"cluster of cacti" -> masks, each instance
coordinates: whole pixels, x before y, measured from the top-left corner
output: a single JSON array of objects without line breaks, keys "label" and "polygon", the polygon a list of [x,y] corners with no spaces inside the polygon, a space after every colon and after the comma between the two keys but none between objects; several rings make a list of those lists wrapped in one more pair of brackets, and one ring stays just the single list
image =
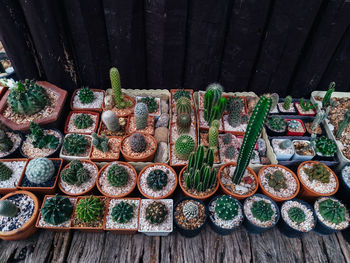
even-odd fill
[{"label": "cluster of cacti", "polygon": [[311,109],[315,109],[317,106],[317,104],[313,104],[309,101],[307,101],[303,98],[301,98],[300,101],[300,107],[301,107],[303,111],[307,112],[311,110]]},{"label": "cluster of cacti", "polygon": [[191,153],[188,159],[188,165],[185,171],[184,170],[183,176],[186,188],[196,190],[198,193],[206,191],[211,188],[215,187],[217,180],[217,171],[213,169],[214,159],[214,153],[212,149],[208,149],[205,155],[205,150],[204,146],[198,146],[196,152]]},{"label": "cluster of cacti", "polygon": [[135,204],[131,204],[124,201],[121,201],[113,207],[111,215],[113,220],[114,221],[118,223],[123,224],[129,222],[134,216],[134,212]]},{"label": "cluster of cacti", "polygon": [[169,213],[167,208],[166,205],[161,202],[157,201],[153,201],[153,202],[149,204],[146,208],[146,220],[151,224],[159,224],[163,223],[166,219]]},{"label": "cluster of cacti", "polygon": [[284,118],[283,118],[279,116],[274,116],[267,119],[267,123],[270,129],[274,130],[275,131],[284,131],[287,125],[287,123]]},{"label": "cluster of cacti", "polygon": [[272,204],[264,200],[260,200],[258,201],[254,201],[252,206],[251,209],[253,216],[262,222],[266,222],[271,220],[273,215],[274,215],[274,212],[272,208]]},{"label": "cluster of cacti", "polygon": [[223,143],[226,145],[230,144],[232,141],[233,140],[232,135],[231,133],[226,133],[223,137]]},{"label": "cluster of cacti", "polygon": [[338,128],[336,132],[336,138],[337,138],[341,137],[344,131],[348,126],[350,122],[350,108],[344,115],[344,119],[339,123]]},{"label": "cluster of cacti", "polygon": [[115,105],[120,109],[126,108],[132,106],[132,102],[128,100],[128,101],[125,100],[123,95],[122,92],[120,80],[120,75],[118,69],[114,67],[113,66],[110,70],[110,79],[114,97],[115,101]]},{"label": "cluster of cacti", "polygon": [[126,169],[122,166],[118,164],[113,164],[108,170],[107,175],[107,179],[109,184],[115,187],[121,187],[126,185],[129,179],[129,175]]},{"label": "cluster of cacti", "polygon": [[330,177],[331,175],[328,169],[321,163],[316,163],[310,168],[305,168],[304,170],[308,177],[309,181],[317,180],[318,181],[322,183],[329,183],[330,181]]},{"label": "cluster of cacti", "polygon": [[154,169],[156,170],[152,170],[148,175],[146,180],[147,182],[148,187],[156,191],[158,191],[162,189],[166,186],[168,181],[168,177],[167,173],[162,170],[158,169]]},{"label": "cluster of cacti", "polygon": [[22,83],[20,82],[16,82],[14,87],[10,87],[10,92],[7,98],[7,102],[13,112],[22,115],[31,115],[36,113],[43,109],[47,105],[49,104],[49,100],[47,94],[45,90],[42,86],[37,85],[34,81],[26,80]]},{"label": "cluster of cacti", "polygon": [[176,91],[173,96],[173,97],[176,102],[179,98],[184,97],[190,99],[191,99],[191,95],[190,91],[187,91],[183,89],[180,89]]},{"label": "cluster of cacti", "polygon": [[65,137],[63,144],[63,147],[66,153],[70,155],[77,155],[82,154],[85,152],[86,148],[88,145],[88,141],[85,137],[85,136],[80,134],[74,133],[75,134],[71,134]]},{"label": "cluster of cacti", "polygon": [[194,151],[195,147],[195,143],[192,137],[188,135],[183,135],[179,136],[175,143],[175,151],[177,158],[181,159],[182,160],[187,160],[190,154]]},{"label": "cluster of cacti", "polygon": [[140,103],[141,102],[147,105],[148,111],[149,113],[153,113],[157,112],[157,111],[159,107],[157,102],[155,98],[150,96],[148,97],[144,97],[140,99]]},{"label": "cluster of cacti", "polygon": [[327,138],[324,135],[316,140],[316,151],[320,153],[324,156],[332,156],[337,150],[337,146],[334,140]]},{"label": "cluster of cacti", "polygon": [[215,211],[216,213],[219,218],[223,220],[231,220],[238,215],[238,212],[239,206],[235,200],[232,197],[228,196],[221,196],[216,200]]},{"label": "cluster of cacti", "polygon": [[226,148],[224,154],[225,158],[229,159],[233,160],[231,159],[234,159],[235,156],[237,151],[236,147],[232,146],[230,146]]},{"label": "cluster of cacti", "polygon": [[108,111],[104,111],[101,116],[102,121],[107,128],[109,130],[114,132],[120,130],[120,126],[119,119],[113,111],[109,110]]},{"label": "cluster of cacti", "polygon": [[41,209],[41,215],[44,221],[52,225],[57,225],[69,220],[73,212],[73,208],[72,204],[69,199],[69,198],[58,195],[55,196],[45,200],[44,206]]},{"label": "cluster of cacti", "polygon": [[311,130],[315,131],[322,121],[326,119],[328,116],[330,108],[328,106],[325,111],[323,110],[319,111],[316,115],[314,120],[313,121],[311,125]]},{"label": "cluster of cacti", "polygon": [[145,136],[140,133],[133,133],[130,137],[130,146],[132,151],[138,153],[144,152],[146,150],[147,146],[147,142],[145,138]]},{"label": "cluster of cacti", "polygon": [[176,102],[176,114],[186,113],[191,114],[192,108],[191,100],[185,97],[180,97]]},{"label": "cluster of cacti", "polygon": [[78,97],[81,103],[86,104],[93,102],[94,98],[94,96],[93,92],[90,88],[86,87],[84,87],[80,89],[78,93]]},{"label": "cluster of cacti", "polygon": [[7,134],[5,130],[1,129],[0,130],[0,152],[6,152],[10,151],[13,147],[13,143],[12,141]]},{"label": "cluster of cacti", "polygon": [[319,202],[319,212],[324,219],[334,224],[339,224],[345,221],[346,221],[346,210],[345,206],[341,204],[338,200],[330,198],[327,199]]},{"label": "cluster of cacti", "polygon": [[59,138],[51,134],[44,134],[44,130],[40,128],[39,124],[32,122],[30,124],[30,128],[32,143],[32,145],[36,148],[43,149],[41,148],[51,149],[55,149],[58,147],[59,143]]},{"label": "cluster of cacti", "polygon": [[89,196],[90,197],[85,197],[79,200],[76,206],[76,211],[75,211],[77,218],[81,220],[83,223],[87,223],[94,222],[99,220],[103,214],[104,207],[104,203],[103,202],[99,197]]},{"label": "cluster of cacti", "polygon": [[71,160],[69,167],[65,169],[61,172],[61,179],[65,182],[71,185],[75,185],[79,186],[90,179],[90,173],[88,169],[84,168],[82,162],[78,160],[73,160],[72,162]]},{"label": "cluster of cacti", "polygon": [[305,213],[301,208],[297,207],[293,207],[289,209],[287,213],[288,213],[288,217],[294,222],[298,224],[299,224],[305,221],[306,217]]},{"label": "cluster of cacti", "polygon": [[137,103],[134,109],[134,113],[136,126],[136,129],[141,130],[146,128],[147,126],[148,120],[148,116],[149,114],[147,106],[145,103],[140,102],[138,103]]},{"label": "cluster of cacti", "polygon": [[40,157],[33,159],[28,162],[25,172],[25,174],[28,180],[32,183],[39,184],[44,183],[48,181],[52,178],[55,173],[55,167],[53,163],[50,159],[43,157]]},{"label": "cluster of cacti", "polygon": [[190,220],[196,217],[198,213],[199,207],[194,201],[188,200],[189,201],[185,201],[184,205],[183,203],[182,212],[183,214],[187,220]]},{"label": "cluster of cacti", "polygon": [[266,118],[270,110],[272,102],[271,98],[267,96],[262,96],[259,100],[254,109],[251,115],[241,147],[237,161],[237,165],[232,179],[235,184],[239,184],[241,181],[252,156],[252,153],[262,129]]},{"label": "cluster of cacti", "polygon": [[282,171],[278,170],[277,170],[272,173],[268,173],[266,176],[266,177],[268,181],[268,185],[276,191],[278,192],[282,189],[287,189],[288,186],[287,185],[286,181],[287,181]]},{"label": "cluster of cacti", "polygon": [[99,136],[95,133],[92,133],[92,145],[97,149],[105,153],[109,151],[109,140],[107,136],[103,135]]},{"label": "cluster of cacti", "polygon": [[8,200],[1,200],[0,203],[0,216],[8,217],[12,217],[16,216],[19,210],[17,206],[12,202]]},{"label": "cluster of cacti", "polygon": [[244,114],[243,115],[241,114],[242,110],[244,107],[244,100],[239,97],[232,97],[231,99],[230,97],[227,103],[228,117],[228,121],[230,126],[235,127],[239,126],[239,125],[248,121],[248,115]]},{"label": "cluster of cacti", "polygon": [[212,121],[214,120],[218,120],[221,118],[226,107],[227,102],[226,98],[222,97],[222,95],[223,89],[221,85],[217,83],[213,83],[208,86],[204,96],[204,118],[207,122],[210,127]]},{"label": "cluster of cacti", "polygon": [[78,114],[74,119],[73,121],[76,128],[77,127],[79,129],[85,129],[89,127],[93,124],[93,120],[89,114]]},{"label": "cluster of cacti", "polygon": [[209,128],[208,135],[208,137],[209,147],[214,150],[215,153],[218,149],[217,150],[219,134],[220,121],[218,120],[213,120]]},{"label": "cluster of cacti", "polygon": [[288,139],[284,139],[286,140],[282,140],[279,144],[279,148],[282,149],[286,149],[292,146],[292,141]]},{"label": "cluster of cacti", "polygon": [[283,106],[283,107],[285,110],[289,110],[291,106],[292,101],[292,97],[291,96],[287,96],[284,101]]},{"label": "cluster of cacti", "polygon": [[11,169],[2,162],[0,162],[0,182],[3,181],[5,181],[11,178],[12,174],[13,173]]},{"label": "cluster of cacti", "polygon": [[329,86],[329,88],[325,95],[324,96],[322,102],[322,107],[325,108],[331,105],[331,98],[332,94],[335,90],[335,86],[336,84],[335,82],[331,82]]},{"label": "cluster of cacti", "polygon": [[177,127],[178,134],[188,133],[190,129],[191,125],[191,115],[189,113],[185,113],[185,112],[177,115],[176,123]]},{"label": "cluster of cacti", "polygon": [[288,123],[288,127],[293,130],[298,130],[300,125],[302,124],[298,121],[293,119],[291,120],[289,120]]}]

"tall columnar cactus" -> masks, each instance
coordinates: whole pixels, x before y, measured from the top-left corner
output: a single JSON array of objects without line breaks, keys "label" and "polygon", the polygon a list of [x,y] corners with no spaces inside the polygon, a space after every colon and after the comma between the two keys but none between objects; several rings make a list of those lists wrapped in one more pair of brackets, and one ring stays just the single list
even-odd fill
[{"label": "tall columnar cactus", "polygon": [[348,126],[350,122],[350,109],[345,113],[344,118],[339,124],[336,134],[336,138],[338,138],[342,136],[342,134],[344,131]]},{"label": "tall columnar cactus", "polygon": [[115,101],[117,108],[122,109],[128,107],[130,107],[132,103],[131,101],[125,101],[123,96],[122,91],[120,80],[120,75],[118,69],[114,67],[113,66],[110,70],[110,75],[111,85],[113,90],[113,94],[115,99]]},{"label": "tall columnar cactus", "polygon": [[108,145],[109,140],[107,136],[103,135],[99,136],[95,133],[92,133],[92,145],[97,149],[105,153],[109,151],[109,143]]},{"label": "tall columnar cactus", "polygon": [[3,181],[5,181],[11,178],[13,171],[7,166],[2,162],[0,162],[0,182]]},{"label": "tall columnar cactus", "polygon": [[332,94],[335,90],[335,86],[336,84],[335,82],[331,82],[329,86],[329,88],[324,97],[323,98],[322,103],[322,107],[325,108],[329,106],[330,106],[331,102],[331,98]]},{"label": "tall columnar cactus", "polygon": [[0,203],[0,216],[8,217],[12,217],[16,216],[19,210],[15,204],[8,200],[1,200]]},{"label": "tall columnar cactus", "polygon": [[313,130],[313,131],[317,129],[317,128],[320,124],[323,121],[327,118],[330,110],[330,107],[327,107],[325,111],[323,110],[319,111],[316,115],[314,120],[313,121],[311,125],[311,130]]},{"label": "tall columnar cactus", "polygon": [[6,152],[10,151],[13,147],[13,143],[12,141],[7,134],[5,130],[1,129],[0,130],[0,152]]},{"label": "tall columnar cactus", "polygon": [[41,214],[44,221],[52,225],[57,225],[69,220],[73,212],[73,206],[69,199],[69,198],[58,195],[46,200],[44,204],[43,208],[41,208]]},{"label": "tall columnar cactus", "polygon": [[145,103],[139,102],[141,103],[137,103],[134,109],[134,113],[136,125],[136,129],[141,130],[146,128],[147,127],[148,119],[149,112],[148,111],[147,105]]},{"label": "tall columnar cactus", "polygon": [[211,125],[209,129],[208,137],[209,143],[209,147],[214,150],[215,153],[218,149],[217,150],[218,142],[218,136],[219,134],[218,129],[215,125]]},{"label": "tall columnar cactus", "polygon": [[211,123],[211,122],[216,119],[217,120],[221,118],[224,111],[225,110],[227,101],[226,98],[222,97],[221,98],[223,89],[221,85],[216,83],[213,83],[208,86],[204,96],[204,118],[208,123],[209,127]]},{"label": "tall columnar cactus", "polygon": [[182,135],[176,140],[175,145],[175,151],[177,158],[178,158],[182,160],[187,160],[192,151],[194,151],[195,147],[195,143],[192,137],[188,135]]},{"label": "tall columnar cactus", "polygon": [[101,117],[102,121],[107,128],[109,130],[115,132],[120,130],[120,125],[119,120],[115,113],[111,110],[110,110],[103,112]]},{"label": "tall columnar cactus", "polygon": [[321,215],[325,220],[330,222],[334,224],[339,224],[345,221],[346,221],[346,209],[344,205],[340,203],[341,202],[336,199],[329,198],[320,202],[319,203],[319,211]]},{"label": "tall columnar cactus", "polygon": [[283,106],[283,107],[285,110],[289,110],[291,106],[292,101],[292,97],[291,96],[287,96],[284,101]]},{"label": "tall columnar cactus", "polygon": [[268,95],[271,99],[272,101],[270,110],[271,110],[275,109],[278,103],[279,99],[279,95],[276,93],[271,93],[273,94],[268,94]]},{"label": "tall columnar cactus", "polygon": [[26,168],[25,174],[28,180],[33,183],[38,184],[44,183],[51,179],[55,172],[55,167],[53,163],[50,159],[43,157],[37,157],[39,158],[32,159],[28,164]]},{"label": "tall columnar cactus", "polygon": [[192,109],[191,100],[185,97],[180,97],[176,102],[176,112],[177,114],[186,113],[191,114]]},{"label": "tall columnar cactus", "polygon": [[189,113],[182,113],[177,115],[176,126],[177,124],[177,130],[179,134],[181,134],[189,132],[191,125],[191,117]]},{"label": "tall columnar cactus", "polygon": [[259,100],[253,111],[249,121],[237,161],[237,165],[232,179],[235,184],[239,184],[241,181],[247,167],[250,161],[254,147],[263,127],[263,125],[269,112],[271,108],[272,100],[269,96],[262,96]]}]

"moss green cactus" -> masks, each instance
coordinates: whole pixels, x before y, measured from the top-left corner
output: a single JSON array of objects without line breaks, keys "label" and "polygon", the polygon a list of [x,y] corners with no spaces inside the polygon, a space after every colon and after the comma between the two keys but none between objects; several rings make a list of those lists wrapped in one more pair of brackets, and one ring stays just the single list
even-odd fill
[{"label": "moss green cactus", "polygon": [[114,67],[113,66],[110,70],[110,75],[111,85],[113,90],[113,94],[115,99],[116,107],[120,109],[126,108],[131,106],[132,104],[132,102],[128,100],[128,101],[125,100],[123,95],[122,92],[120,80],[120,75],[118,69]]},{"label": "moss green cactus", "polygon": [[15,204],[8,200],[1,200],[0,203],[0,216],[9,217],[13,217],[17,215],[19,210],[17,206]]}]

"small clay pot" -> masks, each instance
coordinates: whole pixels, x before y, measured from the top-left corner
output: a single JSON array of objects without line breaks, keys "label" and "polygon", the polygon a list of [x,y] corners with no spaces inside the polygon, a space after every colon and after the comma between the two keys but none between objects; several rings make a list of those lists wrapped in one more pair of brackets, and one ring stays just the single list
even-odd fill
[{"label": "small clay pot", "polygon": [[123,155],[125,160],[129,162],[149,162],[153,161],[155,153],[157,149],[157,142],[155,138],[153,136],[149,135],[143,135],[146,137],[150,136],[155,146],[152,152],[150,152],[147,156],[141,157],[136,157],[130,156],[123,150],[123,146],[125,142],[131,135],[129,135],[125,137],[124,138],[122,142],[120,150],[121,150],[122,155]]},{"label": "small clay pot", "polygon": [[[66,120],[64,131],[65,134],[71,133],[75,133],[91,135],[94,131],[96,134],[99,124],[98,126],[100,117],[99,114],[99,113],[91,111],[81,110],[79,111],[71,111],[68,116]],[[68,128],[69,123],[71,118],[73,114],[85,114],[92,115],[96,116],[96,121],[95,126],[92,132],[77,132],[69,131]]]},{"label": "small clay pot", "polygon": [[73,95],[72,95],[70,103],[70,107],[72,111],[77,111],[82,110],[91,111],[102,112],[102,106],[104,99],[105,95],[105,91],[100,89],[90,89],[94,92],[102,92],[103,94],[102,103],[100,108],[77,108],[73,107],[73,105],[74,97],[77,96],[77,92],[81,89],[76,89],[75,91],[74,89]]}]

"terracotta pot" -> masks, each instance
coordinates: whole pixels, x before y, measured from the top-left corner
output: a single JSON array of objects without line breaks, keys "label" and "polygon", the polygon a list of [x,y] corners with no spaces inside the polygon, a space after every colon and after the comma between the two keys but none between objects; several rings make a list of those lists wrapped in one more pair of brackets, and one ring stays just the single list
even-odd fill
[{"label": "terracotta pot", "polygon": [[[67,91],[59,88],[51,83],[44,81],[37,81],[36,83],[41,86],[45,89],[51,90],[58,94],[58,98],[57,102],[54,106],[53,112],[47,117],[34,121],[41,126],[47,124],[55,122],[59,118],[60,114],[63,110],[67,95]],[[23,122],[18,124],[3,116],[3,112],[7,106],[7,98],[10,92],[8,89],[5,94],[1,99],[0,104],[0,120],[2,123],[6,123],[6,126],[13,130],[19,131],[23,131],[28,130],[31,121]]]},{"label": "terracotta pot", "polygon": [[297,172],[298,177],[301,184],[301,188],[299,193],[300,199],[305,199],[309,201],[315,200],[319,197],[324,196],[331,196],[335,194],[338,190],[339,186],[339,181],[336,175],[329,167],[322,163],[336,180],[336,189],[330,193],[325,194],[323,193],[319,193],[310,188],[305,184],[301,178],[300,173],[300,172],[302,168],[305,164],[316,164],[321,162],[315,161],[306,161],[301,163],[298,167]]},{"label": "terracotta pot", "polygon": [[92,146],[90,151],[89,158],[91,161],[98,162],[109,162],[118,160],[120,156],[120,146],[122,141],[122,137],[112,136],[107,136],[109,139],[114,138],[118,138],[120,140],[120,144],[116,147],[117,152],[116,152],[114,157],[110,158],[104,157],[97,158],[99,157],[93,157],[93,155],[92,155],[95,148],[92,144]]},{"label": "terracotta pot", "polygon": [[[54,172],[56,173],[56,177],[54,183],[51,187],[29,187],[21,186],[21,184],[25,176],[25,170],[18,182],[17,187],[18,189],[25,190],[40,194],[47,194],[47,195],[51,194],[55,194],[57,186],[58,178],[59,177],[63,162],[63,159],[59,158],[47,158],[53,161],[59,161],[60,163],[58,169]],[[28,164],[31,159],[30,158],[27,164]]]},{"label": "terracotta pot", "polygon": [[[166,199],[171,197],[176,189],[178,182],[177,175],[174,169],[169,166],[169,165],[162,163],[153,163],[144,167],[140,172],[138,177],[137,178],[137,186],[141,194],[145,197],[149,199]],[[175,185],[173,189],[163,196],[157,197],[153,197],[146,194],[142,189],[140,185],[140,180],[142,175],[147,169],[156,165],[161,166],[170,170],[175,176]]]},{"label": "terracotta pot", "polygon": [[102,106],[104,99],[105,95],[105,91],[100,89],[90,89],[94,92],[102,92],[103,94],[102,103],[100,108],[74,108],[73,105],[74,98],[77,94],[77,92],[81,89],[76,89],[73,94],[71,98],[70,104],[70,108],[74,111],[84,110],[91,111],[102,112]]},{"label": "terracotta pot", "polygon": [[298,115],[303,116],[312,116],[316,115],[316,113],[315,109],[312,109],[313,113],[309,113],[309,114],[304,113],[299,109],[300,105],[300,102],[295,102],[295,107],[297,111]]},{"label": "terracotta pot", "polygon": [[[290,131],[288,127],[288,124],[287,125],[287,136],[303,136],[305,134],[306,130],[305,126],[302,120],[298,119],[293,119],[295,120],[299,122],[302,126],[304,130],[303,132],[298,132]],[[289,122],[287,121],[293,120],[291,119],[286,119],[287,123]]]},{"label": "terracotta pot", "polygon": [[222,166],[221,166],[218,172],[218,179],[221,188],[224,193],[233,197],[239,200],[242,200],[247,198],[255,194],[258,189],[258,185],[259,185],[257,176],[253,170],[253,169],[248,166],[247,168],[246,168],[249,172],[255,179],[256,184],[256,188],[250,193],[245,195],[239,195],[235,193],[233,193],[225,188],[221,181],[221,173],[225,167],[226,168],[228,166],[236,166],[236,163],[234,162],[230,162],[226,164]]},{"label": "terracotta pot", "polygon": [[17,229],[11,231],[5,232],[0,232],[0,239],[7,240],[21,240],[25,239],[30,236],[36,232],[35,222],[39,213],[39,209],[40,203],[38,199],[33,193],[26,191],[16,191],[11,193],[10,193],[1,198],[0,200],[5,200],[12,196],[19,194],[24,194],[29,196],[33,199],[34,203],[34,209],[32,217],[21,227]]},{"label": "terracotta pot", "polygon": [[[65,134],[72,133],[72,134],[75,133],[90,135],[94,132],[96,133],[99,125],[98,126],[100,117],[99,114],[99,113],[91,111],[82,110],[78,111],[71,111],[68,116],[66,120],[65,126],[64,128],[64,132]],[[93,132],[76,132],[70,131],[68,130],[68,126],[70,119],[73,113],[74,114],[79,114],[77,113],[86,114],[97,116],[95,126]]]},{"label": "terracotta pot", "polygon": [[127,135],[129,136],[124,137],[122,142],[120,150],[126,161],[131,162],[149,162],[153,161],[155,153],[158,147],[156,139],[153,136],[149,135],[145,135],[145,137],[150,137],[152,140],[155,146],[154,150],[148,155],[143,157],[134,157],[127,155],[127,154],[123,149],[124,142],[132,135]]},{"label": "terracotta pot", "polygon": [[179,175],[179,183],[180,187],[186,196],[201,200],[203,201],[209,198],[214,195],[217,191],[219,187],[219,181],[217,178],[217,183],[214,190],[210,193],[206,195],[202,196],[197,196],[192,194],[188,192],[182,184],[182,178],[183,174],[187,167],[187,165],[184,167],[183,167]]},{"label": "terracotta pot", "polygon": [[148,116],[148,122],[150,118],[151,119],[153,124],[152,123],[152,128],[148,131],[145,130],[149,127],[148,123],[146,129],[141,130],[137,130],[136,127],[136,123],[135,126],[135,130],[131,131],[130,128],[130,126],[132,118],[134,119],[134,122],[136,122],[134,115],[135,114],[129,115],[127,125],[127,134],[131,134],[135,132],[141,133],[144,134],[154,135],[154,129],[155,131],[154,125],[155,127],[155,120],[154,116]]},{"label": "terracotta pot", "polygon": [[[276,202],[280,202],[288,200],[295,198],[298,194],[300,189],[300,184],[298,178],[295,174],[295,173],[291,171],[291,170],[284,166],[276,164],[270,164],[272,165],[267,165],[262,167],[259,172],[258,175],[258,180],[261,191],[263,194],[269,197]],[[278,167],[283,169],[289,172],[293,177],[296,180],[297,186],[296,192],[292,195],[288,197],[279,197],[275,196],[266,190],[263,186],[261,180],[262,172],[268,168],[269,167]]]},{"label": "terracotta pot", "polygon": [[[110,132],[110,134],[105,133],[104,135],[108,136],[117,137],[123,137],[127,135],[128,125],[128,123],[129,117],[127,116],[123,117],[118,117],[120,118],[124,118],[126,123],[123,127],[125,128],[120,130],[121,131],[114,132]],[[102,135],[102,130],[105,126],[102,120],[101,119],[99,126],[97,134],[100,135]]]},{"label": "terracotta pot", "polygon": [[[22,159],[4,159],[0,160],[0,162],[7,162],[20,161],[24,161],[26,162],[22,172],[20,176],[20,178],[22,178],[26,169],[26,167],[28,163],[28,159],[24,159],[24,158]],[[16,191],[17,187],[15,186],[12,188],[0,188],[0,194],[6,194]]]},{"label": "terracotta pot", "polygon": [[86,155],[80,156],[72,155],[68,155],[64,154],[64,141],[66,137],[72,135],[70,134],[66,134],[63,140],[63,144],[60,150],[59,157],[67,161],[78,160],[85,160],[89,159],[89,155],[91,150],[92,144],[92,139],[91,135],[84,135],[85,139],[89,140],[88,141],[88,148],[86,152]]},{"label": "terracotta pot", "polygon": [[[126,196],[132,193],[134,190],[136,186],[137,182],[137,173],[134,167],[126,162],[116,161],[117,162],[109,163],[103,166],[99,172],[96,180],[96,184],[99,191],[105,196],[111,198],[121,198]],[[130,190],[127,193],[116,196],[111,195],[103,191],[100,185],[99,180],[102,175],[102,173],[106,170],[108,166],[115,164],[115,163],[123,165],[129,167],[133,172],[136,178],[136,179],[133,185]]]},{"label": "terracotta pot", "polygon": [[104,218],[103,226],[103,230],[111,232],[115,234],[120,234],[125,235],[125,234],[129,235],[132,234],[136,234],[138,230],[139,226],[139,219],[141,202],[141,198],[122,198],[123,201],[123,199],[130,200],[138,200],[139,202],[139,204],[137,210],[138,211],[137,218],[137,228],[133,229],[115,229],[107,228],[106,226],[108,213],[109,211],[109,206],[112,199],[118,199],[116,198],[109,198],[106,205],[106,212]]},{"label": "terracotta pot", "polygon": [[[121,111],[122,112],[117,113],[116,110],[117,110],[116,107],[113,107],[111,110],[116,112],[117,116],[121,117],[131,115],[129,114],[133,113],[133,108],[134,108],[136,103],[134,99],[131,97],[123,93],[124,98],[128,99],[128,100],[132,101],[132,106],[128,108],[124,109],[117,109]],[[103,101],[102,107],[103,111],[107,111],[108,109],[105,108],[104,102]]]},{"label": "terracotta pot", "polygon": [[[61,185],[61,180],[62,182],[61,175],[60,173],[59,175],[59,181],[58,185],[60,190],[65,194],[68,196],[77,196],[86,195],[90,193],[93,189],[95,187],[96,181],[86,190],[82,192],[78,193],[71,193],[65,190]],[[89,160],[79,160],[82,162],[88,163],[93,165],[95,167],[97,175],[96,178],[97,181],[99,170],[99,169],[95,163]],[[70,167],[70,163],[68,163],[62,170],[62,171]]]}]

